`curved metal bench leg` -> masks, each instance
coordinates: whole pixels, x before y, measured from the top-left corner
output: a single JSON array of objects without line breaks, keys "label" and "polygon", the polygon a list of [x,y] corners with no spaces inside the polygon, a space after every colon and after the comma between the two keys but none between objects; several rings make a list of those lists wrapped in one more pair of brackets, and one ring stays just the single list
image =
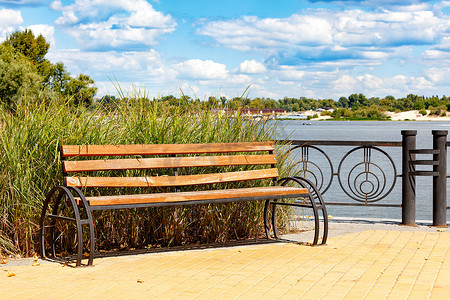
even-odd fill
[{"label": "curved metal bench leg", "polygon": [[274,238],[278,238],[278,233],[276,225],[276,200],[270,201],[272,200],[266,200],[264,210],[264,225],[266,236],[269,240],[271,237],[270,233],[269,218],[269,212],[271,209],[271,213],[270,222],[272,225],[273,236]]},{"label": "curved metal bench leg", "polygon": [[[318,244],[319,240],[320,231],[319,212],[317,211],[321,210],[323,215],[323,223],[324,221],[322,241],[321,244],[326,244],[328,233],[328,218],[326,210],[325,204],[321,195],[317,188],[312,182],[307,179],[300,177],[289,177],[278,180],[281,185],[285,185],[288,181],[293,181],[298,184],[303,188],[307,188],[310,192],[308,197],[309,199],[310,205],[309,207],[313,210],[314,220],[314,236],[312,245],[314,246]],[[276,202],[273,202],[273,211],[272,216],[273,220],[274,235],[277,236],[276,217],[275,219],[276,211]],[[291,206],[296,206],[294,202]],[[319,201],[318,205],[316,201]]]},{"label": "curved metal bench leg", "polygon": [[[55,188],[48,193],[44,202],[41,214],[40,223],[40,254],[43,259],[47,258],[45,251],[45,224],[46,214],[48,207],[50,201],[54,193],[58,191],[58,190],[59,189]],[[59,193],[61,194],[57,197],[56,203],[60,203],[59,202],[63,195],[63,193]],[[54,251],[54,243],[52,240],[52,252]],[[54,221],[52,220],[51,228],[52,227],[53,229],[54,223],[53,225]],[[52,239],[53,241],[54,237],[54,234],[52,233],[51,232]],[[52,213],[55,214],[55,206]]]},{"label": "curved metal bench leg", "polygon": [[[319,193],[317,193],[317,198],[319,201],[319,202],[323,216],[323,224],[324,228],[323,229],[323,233],[322,244],[326,244],[327,239],[328,235],[328,216],[326,208],[325,203],[321,194]],[[314,190],[318,188],[314,186]]]},{"label": "curved metal bench leg", "polygon": [[274,238],[278,239],[278,232],[276,224],[276,205],[277,201],[276,200],[272,202],[272,228],[274,236]]},{"label": "curved metal bench leg", "polygon": [[[316,234],[318,238],[319,232],[319,219],[318,210],[322,210],[323,222],[323,229],[322,244],[326,244],[327,239],[328,235],[328,216],[326,208],[325,203],[321,194],[317,187],[309,180],[305,178],[301,177],[294,177],[304,183],[304,187],[308,188],[310,192],[310,199],[311,203],[314,208],[315,222],[317,229]],[[316,200],[320,203],[317,206]]]},{"label": "curved metal bench leg", "polygon": [[70,188],[74,190],[78,197],[80,197],[82,203],[86,211],[86,215],[87,219],[83,220],[82,224],[86,224],[85,221],[89,227],[90,247],[88,262],[88,265],[93,265],[93,262],[95,250],[95,229],[93,220],[92,211],[84,195],[80,189],[76,187],[72,187]]},{"label": "curved metal bench leg", "polygon": [[312,195],[310,194],[308,198],[310,199],[310,202],[312,206],[314,216],[315,230],[314,234],[313,245],[317,245],[319,238],[320,225],[319,220],[319,216],[315,202],[315,201]]},{"label": "curved metal bench leg", "polygon": [[[74,222],[76,226],[76,232],[78,240],[77,255],[76,266],[80,266],[83,253],[83,237],[82,224],[86,223],[90,225],[90,233],[93,233],[92,216],[88,207],[87,210],[88,220],[81,220],[80,212],[76,201],[69,189],[63,186],[59,186],[52,189],[47,195],[42,210],[40,224],[40,249],[42,258],[46,258],[45,247],[45,222],[47,218],[52,219],[50,224],[51,228],[50,236],[51,234],[51,247],[53,256],[56,256],[55,237],[55,232],[54,228],[56,224],[56,220],[61,220]],[[63,216],[58,213],[58,208],[63,195],[66,201],[71,205],[74,212],[74,218]],[[60,193],[56,197],[51,214],[47,214],[50,202],[56,193]],[[90,264],[92,264],[92,259],[90,259]]]},{"label": "curved metal bench leg", "polygon": [[266,235],[266,236],[269,240],[271,238],[270,234],[269,219],[268,213],[270,208],[270,200],[266,200],[265,202],[264,211],[264,227]]},{"label": "curved metal bench leg", "polygon": [[[56,239],[55,232],[56,223],[56,219],[52,218],[54,219],[51,219],[50,228],[51,248],[53,258],[54,257],[56,257],[56,248],[55,243]],[[64,192],[60,191],[60,192],[54,203],[52,211],[53,216],[58,214],[58,208],[63,197],[64,197],[65,202],[66,201]],[[51,204],[49,203],[51,199],[49,199],[48,204]]]}]

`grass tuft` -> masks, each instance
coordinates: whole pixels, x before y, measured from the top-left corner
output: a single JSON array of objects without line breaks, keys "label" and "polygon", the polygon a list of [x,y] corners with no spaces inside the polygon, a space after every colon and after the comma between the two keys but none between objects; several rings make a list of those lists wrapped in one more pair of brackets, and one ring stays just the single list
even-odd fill
[{"label": "grass tuft", "polygon": [[[52,187],[62,184],[62,173],[59,155],[59,146],[63,144],[145,144],[234,142],[271,140],[277,129],[265,121],[245,120],[238,114],[233,115],[223,114],[218,110],[201,110],[179,105],[170,105],[160,100],[149,101],[145,93],[136,90],[134,95],[125,95],[125,91],[120,91],[123,97],[107,110],[99,106],[95,108],[74,107],[62,100],[29,101],[25,98],[20,100],[14,112],[0,107],[0,226],[0,244],[2,252],[11,254],[32,255],[37,251],[40,212],[46,194]],[[95,211],[98,244],[100,248],[133,248],[154,245],[168,246],[188,243],[221,242],[227,240],[261,236],[263,203],[232,203],[183,208],[177,207],[140,209],[120,211]]]}]

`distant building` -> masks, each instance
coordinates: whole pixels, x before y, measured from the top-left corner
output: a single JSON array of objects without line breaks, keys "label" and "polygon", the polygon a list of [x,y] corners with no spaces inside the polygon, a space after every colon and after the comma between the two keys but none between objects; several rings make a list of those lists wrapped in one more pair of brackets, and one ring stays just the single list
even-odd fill
[{"label": "distant building", "polygon": [[331,107],[321,107],[315,110],[318,112],[322,112],[327,111],[333,112],[335,110]]},{"label": "distant building", "polygon": [[308,118],[306,115],[300,112],[296,113],[294,113],[290,115],[285,116],[284,118],[286,119],[290,119],[305,120]]},{"label": "distant building", "polygon": [[286,113],[286,109],[282,108],[243,108],[242,110],[242,114],[247,115],[275,115],[282,114]]}]

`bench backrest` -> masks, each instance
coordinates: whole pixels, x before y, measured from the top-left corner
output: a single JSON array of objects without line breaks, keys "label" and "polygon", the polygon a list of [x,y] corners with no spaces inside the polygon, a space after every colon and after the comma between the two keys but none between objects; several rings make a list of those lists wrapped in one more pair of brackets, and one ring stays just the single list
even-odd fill
[{"label": "bench backrest", "polygon": [[[61,154],[65,185],[76,187],[174,187],[232,182],[274,178],[278,177],[278,173],[276,157],[274,153],[274,141],[266,142],[226,143],[204,144],[161,144],[139,145],[61,145]],[[171,176],[127,176],[123,174],[116,177],[85,176],[85,172],[157,169],[175,169]],[[259,168],[251,170],[227,171],[227,168],[222,168],[223,172],[194,174],[196,172],[185,172],[190,175],[178,175],[178,169],[183,168],[193,168],[214,167],[237,166],[253,166],[267,164],[266,168]],[[65,160],[72,157],[77,160]],[[69,174],[75,172],[79,174],[73,175]]]}]

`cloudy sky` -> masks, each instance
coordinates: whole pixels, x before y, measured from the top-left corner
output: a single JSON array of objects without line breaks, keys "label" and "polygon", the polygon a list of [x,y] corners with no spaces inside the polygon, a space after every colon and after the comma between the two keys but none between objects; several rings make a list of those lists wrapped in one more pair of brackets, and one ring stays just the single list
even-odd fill
[{"label": "cloudy sky", "polygon": [[229,0],[225,1],[205,0],[60,0],[53,1],[32,0],[0,0],[0,41],[16,30],[31,29],[34,33],[43,35],[51,45],[47,58],[54,63],[62,61],[73,75],[81,73],[87,74],[95,80],[100,96],[107,93],[115,94],[115,82],[126,90],[143,88],[152,96],[184,93],[202,99],[211,96],[239,97],[250,84],[249,97],[268,97],[276,99],[290,97],[337,98],[355,93],[363,93],[369,97],[383,97],[387,95],[403,97],[410,93],[428,96],[435,95],[450,95],[450,1],[353,0],[347,1],[319,0]]}]

